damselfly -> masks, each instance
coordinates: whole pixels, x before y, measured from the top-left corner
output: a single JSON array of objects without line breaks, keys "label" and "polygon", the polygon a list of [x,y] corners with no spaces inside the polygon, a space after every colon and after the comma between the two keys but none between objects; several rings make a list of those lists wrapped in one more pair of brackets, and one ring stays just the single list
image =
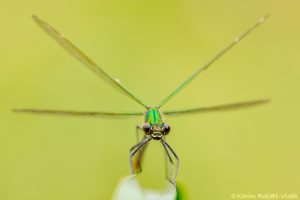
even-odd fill
[{"label": "damselfly", "polygon": [[[230,43],[215,55],[206,63],[198,68],[195,72],[180,84],[176,89],[163,99],[160,103],[155,106],[150,106],[136,96],[117,79],[113,78],[101,68],[78,48],[60,33],[50,25],[36,16],[33,16],[34,21],[66,50],[73,56],[83,63],[87,67],[103,80],[129,97],[146,109],[145,112],[126,112],[122,113],[114,112],[89,112],[73,111],[55,110],[33,109],[14,109],[15,112],[39,114],[64,115],[69,116],[79,116],[102,117],[108,116],[115,117],[144,116],[144,125],[136,125],[137,143],[130,150],[130,167],[132,175],[141,171],[141,159],[146,146],[150,140],[156,140],[161,142],[166,155],[167,161],[166,166],[168,166],[166,176],[171,183],[175,184],[179,166],[179,158],[175,152],[166,141],[165,137],[170,133],[170,126],[166,123],[162,115],[168,116],[175,115],[180,115],[194,113],[198,113],[220,111],[243,108],[259,105],[268,102],[268,99],[261,99],[220,105],[207,107],[203,107],[181,110],[161,111],[160,108],[170,100],[196,78],[199,74],[205,70],[244,38],[267,19],[269,15],[266,15]],[[144,132],[143,137],[140,141],[138,135],[140,131]]]}]

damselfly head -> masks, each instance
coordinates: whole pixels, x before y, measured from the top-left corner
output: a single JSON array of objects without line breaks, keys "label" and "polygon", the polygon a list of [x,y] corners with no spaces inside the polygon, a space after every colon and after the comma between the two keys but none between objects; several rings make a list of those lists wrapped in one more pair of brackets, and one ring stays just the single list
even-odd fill
[{"label": "damselfly head", "polygon": [[160,140],[161,139],[163,135],[167,135],[170,131],[170,127],[169,125],[164,123],[165,124],[156,124],[144,123],[143,128],[144,131],[146,135],[150,135],[153,139],[158,140]]}]

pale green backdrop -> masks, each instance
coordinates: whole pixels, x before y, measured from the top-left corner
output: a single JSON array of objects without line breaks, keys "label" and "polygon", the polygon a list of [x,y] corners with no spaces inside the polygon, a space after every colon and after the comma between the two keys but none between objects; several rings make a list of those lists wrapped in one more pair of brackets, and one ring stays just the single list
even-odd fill
[{"label": "pale green backdrop", "polygon": [[[191,108],[265,97],[273,99],[271,104],[251,109],[229,112],[193,115],[166,119],[173,129],[167,139],[182,160],[177,182],[185,189],[186,199],[198,200],[203,199],[222,200],[231,199],[231,194],[268,193],[300,193],[300,162],[299,153],[300,130],[299,126],[300,78],[300,2],[296,0],[249,0],[195,1],[189,0],[145,1],[133,0],[127,1],[109,0],[63,1],[59,0],[45,1],[30,0],[24,1],[1,1],[0,16],[1,31],[0,44],[0,196],[0,200],[109,200],[120,179],[129,174],[129,149],[135,142],[134,125],[142,122],[142,118],[120,119],[88,119],[12,114],[11,108],[40,108],[97,111],[143,111],[142,107],[106,84],[70,56],[45,34],[31,19],[31,14],[36,14],[61,31],[114,77],[118,78],[139,96],[151,105],[158,103],[201,64],[205,62],[222,47],[268,12],[272,16],[267,22],[236,47],[161,109]],[[164,157],[161,145],[153,141],[145,157],[144,171],[140,182],[147,187],[163,188]]]}]

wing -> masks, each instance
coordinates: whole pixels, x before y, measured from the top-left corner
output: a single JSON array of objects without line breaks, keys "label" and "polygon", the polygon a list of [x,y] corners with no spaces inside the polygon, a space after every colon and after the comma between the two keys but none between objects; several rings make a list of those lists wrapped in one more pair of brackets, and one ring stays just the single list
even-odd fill
[{"label": "wing", "polygon": [[87,56],[78,48],[73,44],[66,38],[65,38],[63,34],[60,33],[50,25],[36,16],[34,15],[33,14],[33,18],[36,23],[47,33],[55,40],[68,52],[73,56],[83,63],[86,66],[90,69],[99,77],[103,80],[107,82],[107,83],[120,90],[128,96],[144,107],[147,108],[146,104],[138,98],[131,92],[117,79],[113,78],[104,71],[93,61]]},{"label": "wing", "polygon": [[263,104],[270,102],[270,100],[268,99],[258,99],[260,100],[256,100],[241,102],[228,104],[213,106],[209,107],[205,107],[190,109],[183,110],[167,111],[163,112],[163,114],[170,116],[180,115],[187,114],[192,114],[210,112],[221,111],[225,111],[239,109],[246,108]]},{"label": "wing", "polygon": [[15,109],[12,111],[20,113],[39,114],[46,115],[66,116],[81,117],[127,117],[138,116],[142,116],[145,114],[142,112],[127,112],[121,113],[103,112],[89,112],[73,111],[55,110],[34,109]]},{"label": "wing", "polygon": [[160,107],[166,103],[184,88],[190,83],[203,71],[204,71],[222,56],[249,34],[256,28],[264,22],[268,17],[268,15],[267,15],[262,18],[255,24],[249,28],[243,33],[238,37],[233,40],[232,42],[219,52],[206,63],[200,67],[188,78],[184,81],[168,96],[159,103],[158,107]]}]

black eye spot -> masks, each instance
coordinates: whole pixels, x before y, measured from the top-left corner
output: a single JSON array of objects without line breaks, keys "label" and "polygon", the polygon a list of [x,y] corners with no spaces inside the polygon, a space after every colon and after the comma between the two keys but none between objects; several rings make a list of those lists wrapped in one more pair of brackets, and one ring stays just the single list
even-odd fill
[{"label": "black eye spot", "polygon": [[164,134],[168,134],[170,131],[170,126],[168,124],[164,124],[163,127]]},{"label": "black eye spot", "polygon": [[144,129],[145,134],[149,134],[151,130],[151,127],[149,123],[145,123],[143,126],[143,131]]}]

